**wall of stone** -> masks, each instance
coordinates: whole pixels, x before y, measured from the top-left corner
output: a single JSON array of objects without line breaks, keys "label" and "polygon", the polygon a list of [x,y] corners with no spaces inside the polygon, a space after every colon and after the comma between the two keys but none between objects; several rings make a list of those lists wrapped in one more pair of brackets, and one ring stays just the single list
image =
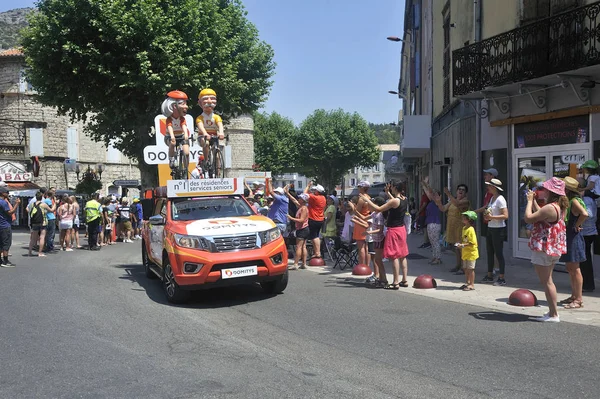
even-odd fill
[{"label": "wall of stone", "polygon": [[44,153],[40,158],[40,174],[33,182],[39,185],[49,187],[53,186],[59,189],[74,188],[78,182],[74,172],[65,173],[64,162],[68,155],[67,130],[74,127],[77,131],[77,160],[81,165],[81,170],[85,170],[89,164],[94,167],[100,162],[106,167],[101,180],[106,183],[103,188],[104,193],[108,192],[108,185],[118,179],[140,179],[140,170],[128,158],[113,149],[109,150],[103,143],[93,141],[84,131],[84,123],[80,121],[71,121],[69,117],[58,115],[55,108],[43,106],[33,99],[34,92],[26,90],[19,83],[24,60],[20,57],[0,58],[0,161],[14,160],[31,167],[30,140],[30,128],[42,128]]},{"label": "wall of stone", "polygon": [[230,119],[229,123],[225,127],[225,136],[229,138],[227,144],[231,146],[232,150],[232,168],[226,171],[226,177],[237,177],[247,173],[251,173],[254,162],[254,125],[253,118],[249,115],[242,115],[238,117]]}]

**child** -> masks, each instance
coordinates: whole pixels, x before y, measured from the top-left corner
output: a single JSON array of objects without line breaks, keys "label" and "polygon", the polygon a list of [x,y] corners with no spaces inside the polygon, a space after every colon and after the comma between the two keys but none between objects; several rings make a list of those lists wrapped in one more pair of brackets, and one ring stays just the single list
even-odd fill
[{"label": "child", "polygon": [[[385,236],[384,233],[384,227],[385,221],[383,215],[379,212],[373,212],[371,215],[371,228],[367,232],[371,238],[374,250],[374,257],[372,254],[371,258],[373,259],[374,269],[377,279],[375,283],[375,288],[383,288],[388,285],[387,277],[383,263],[383,248]],[[376,197],[372,202],[378,206],[383,206],[385,200],[381,197]],[[369,249],[371,246],[369,242],[369,244]]]},{"label": "child", "polygon": [[470,291],[475,290],[474,286],[475,276],[475,268],[476,260],[479,256],[477,239],[474,227],[478,215],[473,211],[467,211],[462,213],[462,221],[464,226],[462,229],[462,243],[455,244],[458,248],[462,248],[461,255],[463,269],[465,274],[466,282],[461,288],[464,291]]}]

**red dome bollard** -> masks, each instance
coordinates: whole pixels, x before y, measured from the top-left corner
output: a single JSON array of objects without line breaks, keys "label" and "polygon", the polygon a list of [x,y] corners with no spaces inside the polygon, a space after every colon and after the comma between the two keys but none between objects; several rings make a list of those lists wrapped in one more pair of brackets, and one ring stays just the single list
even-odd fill
[{"label": "red dome bollard", "polygon": [[318,258],[314,257],[308,261],[308,266],[325,266],[325,262],[323,258]]},{"label": "red dome bollard", "polygon": [[419,276],[415,279],[413,284],[413,288],[422,289],[433,289],[437,287],[437,283],[433,276],[426,274],[424,274]]},{"label": "red dome bollard", "polygon": [[524,289],[516,289],[509,297],[508,304],[513,306],[528,307],[534,306],[538,306],[538,302],[536,297],[530,290]]},{"label": "red dome bollard", "polygon": [[353,275],[358,275],[363,276],[372,274],[372,272],[368,265],[364,264],[357,264],[357,265],[353,267],[352,272]]}]

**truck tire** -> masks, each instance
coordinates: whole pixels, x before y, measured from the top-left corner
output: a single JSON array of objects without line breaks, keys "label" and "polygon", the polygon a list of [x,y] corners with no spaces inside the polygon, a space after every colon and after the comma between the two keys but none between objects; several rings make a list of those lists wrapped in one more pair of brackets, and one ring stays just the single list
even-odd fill
[{"label": "truck tire", "polygon": [[278,294],[283,292],[286,288],[288,284],[288,279],[289,273],[286,269],[285,273],[280,276],[277,280],[260,283],[263,290],[268,294]]},{"label": "truck tire", "polygon": [[144,269],[145,276],[149,279],[155,279],[158,277],[151,269],[151,263],[149,259],[145,243],[145,240],[142,240],[142,261]]},{"label": "truck tire", "polygon": [[189,298],[190,292],[182,290],[175,280],[173,271],[168,259],[168,258],[164,260],[163,277],[163,285],[164,289],[167,299],[170,303],[176,304],[185,303]]}]

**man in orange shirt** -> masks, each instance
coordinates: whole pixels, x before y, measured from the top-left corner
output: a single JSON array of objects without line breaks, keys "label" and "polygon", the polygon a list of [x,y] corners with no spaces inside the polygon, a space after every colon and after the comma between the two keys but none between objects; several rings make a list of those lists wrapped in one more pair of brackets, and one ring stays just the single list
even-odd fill
[{"label": "man in orange shirt", "polygon": [[312,189],[312,181],[307,184],[304,193],[309,194],[308,207],[309,238],[308,239],[312,241],[314,254],[313,258],[321,258],[320,236],[320,232],[323,225],[324,217],[324,212],[326,205],[325,189],[322,185],[317,185]]}]

